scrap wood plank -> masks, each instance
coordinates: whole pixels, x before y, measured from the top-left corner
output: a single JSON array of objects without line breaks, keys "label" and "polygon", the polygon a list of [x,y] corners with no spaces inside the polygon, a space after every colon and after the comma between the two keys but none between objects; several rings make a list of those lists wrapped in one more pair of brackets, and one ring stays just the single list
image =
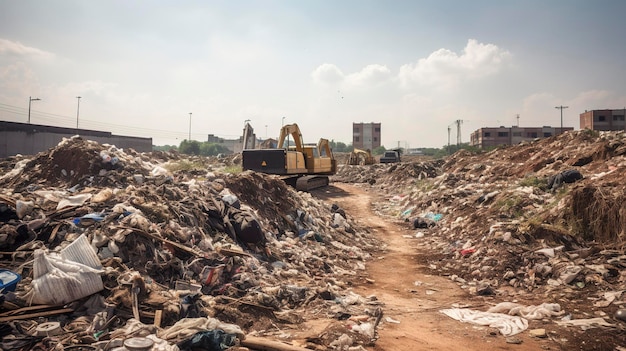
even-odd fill
[{"label": "scrap wood plank", "polygon": [[161,327],[162,314],[163,310],[156,310],[155,314],[154,319],[153,325],[159,328]]},{"label": "scrap wood plank", "polygon": [[221,247],[216,251],[221,254],[225,256],[240,256],[253,257],[251,254],[244,252],[240,250]]},{"label": "scrap wood plank", "polygon": [[155,235],[142,230],[137,228],[124,226],[117,226],[116,228],[122,229],[126,229],[140,234],[144,236],[170,245],[174,247],[179,250],[183,251],[192,255],[200,257],[204,256],[204,254],[200,253],[195,250],[184,245]]},{"label": "scrap wood plank", "polygon": [[34,313],[28,314],[10,316],[4,317],[0,317],[0,322],[6,322],[16,320],[26,319],[30,319],[40,317],[44,317],[53,315],[69,313],[74,312],[74,309],[70,308],[64,308],[62,309],[54,310]]},{"label": "scrap wood plank", "polygon": [[0,194],[0,200],[5,202],[6,203],[7,203],[13,207],[17,206],[16,205],[16,201],[10,197],[6,196],[2,194]]},{"label": "scrap wood plank", "polygon": [[37,310],[41,310],[60,307],[59,305],[33,305],[35,306],[30,306],[14,309],[1,313],[0,312],[0,317],[9,316],[18,314],[29,311]]},{"label": "scrap wood plank", "polygon": [[312,351],[309,349],[305,348],[288,344],[281,342],[276,341],[262,338],[246,336],[244,340],[241,340],[240,344],[245,347],[247,347],[255,350],[266,351]]}]

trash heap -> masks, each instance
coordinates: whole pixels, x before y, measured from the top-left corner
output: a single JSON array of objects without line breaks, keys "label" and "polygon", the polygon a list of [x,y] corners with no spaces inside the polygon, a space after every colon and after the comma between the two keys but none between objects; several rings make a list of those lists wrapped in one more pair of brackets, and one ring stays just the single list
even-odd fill
[{"label": "trash heap", "polygon": [[[42,350],[120,350],[151,346],[153,350],[224,349],[243,346],[271,349],[264,338],[290,340],[289,330],[296,329],[310,314],[338,322],[321,335],[300,344],[313,349],[328,349],[333,344],[358,349],[375,341],[375,328],[383,314],[375,298],[364,298],[349,290],[355,271],[363,270],[372,250],[378,246],[366,228],[361,228],[339,208],[287,187],[279,178],[250,172],[236,173],[229,171],[239,158],[189,158],[173,153],[143,154],[73,137],[62,141],[57,147],[32,157],[17,156],[0,161],[0,269],[20,277],[3,287],[0,314],[1,350],[37,349]],[[352,315],[361,316],[358,322],[345,322]]]},{"label": "trash heap", "polygon": [[626,242],[626,184],[623,176],[626,172],[626,135],[622,132],[599,132],[585,130],[570,132],[553,137],[477,153],[462,150],[445,159],[411,164],[341,167],[335,179],[368,184],[384,198],[375,204],[376,211],[406,226],[418,243],[420,259],[433,273],[447,275],[474,296],[510,301],[522,299],[537,303],[559,303],[568,313],[562,322],[579,321],[571,324],[587,329],[601,326],[598,339],[613,340],[600,348],[626,344],[624,320],[617,317],[626,308],[626,255],[623,247]]}]

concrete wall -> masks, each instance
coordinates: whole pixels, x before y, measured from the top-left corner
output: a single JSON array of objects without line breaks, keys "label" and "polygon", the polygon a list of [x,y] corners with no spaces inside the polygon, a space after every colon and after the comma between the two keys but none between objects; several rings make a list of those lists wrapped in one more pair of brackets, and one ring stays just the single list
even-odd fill
[{"label": "concrete wall", "polygon": [[92,140],[102,144],[110,144],[122,149],[131,148],[139,152],[148,152],[152,151],[152,138],[146,138],[122,136],[114,135],[109,132],[105,132],[47,126],[23,123],[0,121],[0,159],[19,154],[26,155],[33,155],[38,153],[55,147],[64,138],[69,138],[77,134],[87,140]]}]

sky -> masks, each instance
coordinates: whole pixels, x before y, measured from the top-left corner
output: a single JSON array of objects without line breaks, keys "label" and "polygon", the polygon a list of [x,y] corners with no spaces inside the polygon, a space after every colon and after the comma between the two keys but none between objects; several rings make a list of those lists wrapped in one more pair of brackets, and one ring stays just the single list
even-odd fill
[{"label": "sky", "polygon": [[[458,139],[467,143],[472,132],[480,128],[518,125],[522,127],[553,126],[563,126],[579,129],[579,115],[586,110],[626,108],[626,0],[457,0],[376,1],[372,0],[162,1],[0,0],[0,121],[24,122],[30,123],[108,131],[120,135],[152,137],[155,145],[179,145],[183,139],[206,141],[209,133],[227,139],[239,138],[247,121],[260,138],[277,137],[282,124],[298,123],[305,142],[317,142],[320,137],[348,144],[352,141],[352,123],[381,123],[382,144],[387,147],[441,147]],[[459,136],[456,121],[461,121]]]}]

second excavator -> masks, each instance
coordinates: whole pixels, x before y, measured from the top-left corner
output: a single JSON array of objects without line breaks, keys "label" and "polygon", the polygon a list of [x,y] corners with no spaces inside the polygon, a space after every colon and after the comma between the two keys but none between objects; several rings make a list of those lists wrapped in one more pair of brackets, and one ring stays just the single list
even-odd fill
[{"label": "second excavator", "polygon": [[371,153],[369,149],[365,150],[355,148],[349,155],[347,162],[348,165],[369,165],[374,164],[374,158]]},{"label": "second excavator", "polygon": [[337,166],[328,140],[321,138],[317,144],[304,144],[301,132],[297,124],[291,124],[282,126],[276,149],[250,149],[242,151],[242,170],[250,170],[263,173],[281,175],[283,180],[298,190],[307,191],[324,186],[329,185],[329,176],[335,174]]}]

